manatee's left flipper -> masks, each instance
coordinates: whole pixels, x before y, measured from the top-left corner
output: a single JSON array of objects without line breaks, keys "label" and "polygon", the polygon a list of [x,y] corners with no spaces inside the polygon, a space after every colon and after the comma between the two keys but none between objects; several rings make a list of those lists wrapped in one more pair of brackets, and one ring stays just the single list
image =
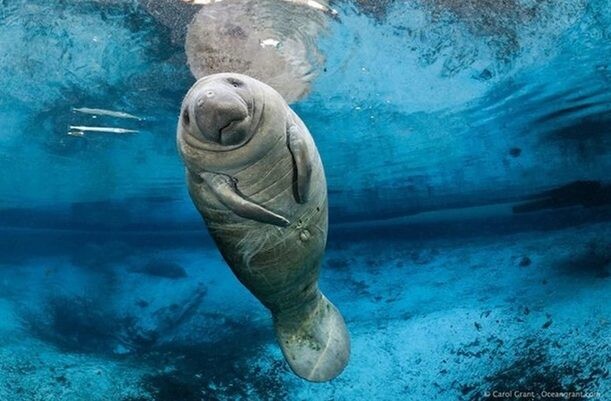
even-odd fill
[{"label": "manatee's left flipper", "polygon": [[306,203],[308,200],[312,169],[312,164],[306,140],[300,128],[294,124],[290,124],[287,131],[287,143],[293,159],[296,170],[296,187],[295,196],[298,203]]},{"label": "manatee's left flipper", "polygon": [[291,223],[285,218],[249,200],[238,190],[235,179],[226,175],[207,172],[203,172],[200,176],[204,182],[212,191],[221,203],[238,215],[245,218],[273,225],[285,227]]}]

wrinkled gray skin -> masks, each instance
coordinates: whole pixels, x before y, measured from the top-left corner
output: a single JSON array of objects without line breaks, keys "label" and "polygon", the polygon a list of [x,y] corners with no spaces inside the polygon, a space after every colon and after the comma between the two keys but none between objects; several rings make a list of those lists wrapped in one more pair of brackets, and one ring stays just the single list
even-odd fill
[{"label": "wrinkled gray skin", "polygon": [[196,207],[201,214],[222,255],[240,281],[271,311],[278,340],[284,355],[293,371],[302,378],[312,381],[327,381],[337,376],[347,364],[350,350],[350,341],[342,316],[318,289],[318,276],[326,242],[328,221],[326,181],[320,157],[310,134],[304,124],[274,89],[248,76],[237,74],[214,74],[198,80],[184,98],[177,130],[178,147],[186,167],[189,192]]}]

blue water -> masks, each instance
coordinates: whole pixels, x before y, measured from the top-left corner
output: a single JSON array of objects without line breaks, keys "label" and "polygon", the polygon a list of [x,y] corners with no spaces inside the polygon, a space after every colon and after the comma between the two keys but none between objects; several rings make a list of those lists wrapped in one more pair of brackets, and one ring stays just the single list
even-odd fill
[{"label": "blue water", "polygon": [[[331,3],[338,12],[319,35],[310,38],[324,58],[316,64],[308,95],[291,105],[309,127],[321,153],[329,185],[330,235],[320,286],[343,313],[353,338],[351,362],[342,376],[327,384],[307,384],[291,374],[276,344],[267,311],[238,283],[219,255],[188,197],[175,142],[176,121],[182,98],[194,81],[184,49],[186,27],[195,11],[178,1],[38,1],[0,0],[0,356],[0,400],[159,400],[462,400],[505,399],[538,399],[545,392],[582,391],[582,399],[611,399],[609,372],[611,236],[611,7],[607,0],[542,1],[422,0],[417,2],[348,0]],[[80,132],[69,127],[102,126],[138,131],[127,134]],[[81,107],[121,111],[139,119],[81,113]]]}]

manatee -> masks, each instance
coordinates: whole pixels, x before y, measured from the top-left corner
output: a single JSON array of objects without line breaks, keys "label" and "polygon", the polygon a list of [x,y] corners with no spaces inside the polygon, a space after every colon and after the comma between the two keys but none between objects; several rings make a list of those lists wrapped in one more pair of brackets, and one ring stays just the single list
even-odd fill
[{"label": "manatee", "polygon": [[327,381],[339,375],[349,361],[350,339],[343,318],[337,309],[321,292],[317,283],[327,238],[328,214],[326,181],[321,160],[311,135],[302,121],[289,107],[281,95],[269,86],[249,76],[230,73],[220,73],[201,78],[190,89],[183,102],[177,130],[178,148],[185,165],[189,193],[223,257],[241,283],[271,312],[276,335],[284,356],[292,370],[299,376],[310,381]]}]

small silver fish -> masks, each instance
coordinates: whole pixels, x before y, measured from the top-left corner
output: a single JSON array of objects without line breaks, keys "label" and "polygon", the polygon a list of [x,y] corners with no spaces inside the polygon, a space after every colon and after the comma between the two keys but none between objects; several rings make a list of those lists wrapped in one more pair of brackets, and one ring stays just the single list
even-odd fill
[{"label": "small silver fish", "polygon": [[138,130],[127,129],[123,128],[105,127],[81,126],[74,126],[70,125],[69,128],[72,133],[74,131],[83,133],[87,132],[110,133],[119,134],[138,133]]},{"label": "small silver fish", "polygon": [[142,118],[125,112],[109,110],[105,109],[93,108],[82,107],[80,108],[73,108],[73,111],[85,114],[88,114],[96,116],[98,115],[114,117],[128,119],[143,120]]}]

